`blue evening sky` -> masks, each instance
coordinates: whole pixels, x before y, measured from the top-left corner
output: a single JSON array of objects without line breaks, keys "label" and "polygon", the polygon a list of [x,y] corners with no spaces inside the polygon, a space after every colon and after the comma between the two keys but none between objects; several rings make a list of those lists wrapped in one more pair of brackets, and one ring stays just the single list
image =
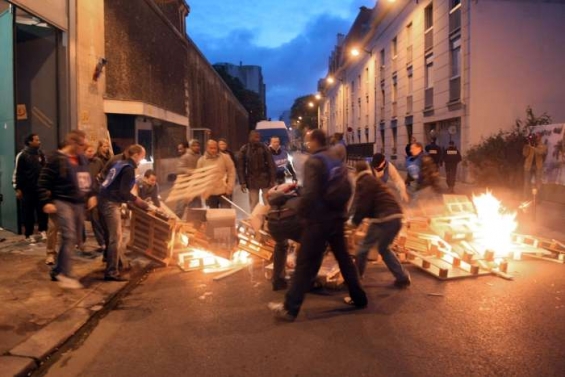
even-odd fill
[{"label": "blue evening sky", "polygon": [[264,79],[267,89],[267,116],[276,120],[284,110],[289,110],[296,97],[316,92],[318,78],[326,76],[329,56],[335,45],[337,33],[347,33],[357,15],[360,6],[373,7],[376,0],[188,0],[191,11],[187,19],[187,30],[189,36],[212,64],[220,62],[262,66]]}]

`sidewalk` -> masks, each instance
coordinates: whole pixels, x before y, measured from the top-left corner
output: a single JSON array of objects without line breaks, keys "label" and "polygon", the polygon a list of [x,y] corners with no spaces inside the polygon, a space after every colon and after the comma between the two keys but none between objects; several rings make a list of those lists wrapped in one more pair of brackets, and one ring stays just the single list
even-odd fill
[{"label": "sidewalk", "polygon": [[[49,274],[50,266],[45,265],[45,243],[41,242],[31,245],[25,242],[24,237],[0,229],[0,239],[5,238],[0,244],[0,332],[0,376],[26,375],[31,371],[39,367],[42,361],[52,353],[98,313],[117,295],[127,287],[135,285],[150,267],[151,261],[140,255],[128,254],[132,267],[129,282],[108,282],[103,280],[104,265],[100,253],[94,253],[94,258],[76,254],[73,259],[73,273],[86,288],[75,290],[61,289],[57,283],[50,280]],[[92,251],[97,247],[91,232],[87,232],[86,251]]]}]

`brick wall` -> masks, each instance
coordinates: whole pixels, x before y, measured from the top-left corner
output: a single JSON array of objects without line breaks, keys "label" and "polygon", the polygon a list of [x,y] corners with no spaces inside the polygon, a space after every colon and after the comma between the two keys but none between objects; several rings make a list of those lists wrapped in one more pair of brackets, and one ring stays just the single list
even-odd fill
[{"label": "brick wall", "polygon": [[108,98],[146,102],[179,114],[186,115],[184,83],[186,42],[175,28],[152,2],[144,0],[105,0],[105,48],[108,61],[107,70],[106,94]]}]

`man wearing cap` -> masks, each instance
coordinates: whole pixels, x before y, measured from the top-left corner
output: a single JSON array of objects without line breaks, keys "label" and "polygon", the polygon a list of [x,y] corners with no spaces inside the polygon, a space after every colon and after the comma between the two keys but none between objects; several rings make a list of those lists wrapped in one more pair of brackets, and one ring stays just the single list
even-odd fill
[{"label": "man wearing cap", "polygon": [[390,180],[393,184],[403,202],[409,202],[409,197],[407,193],[406,186],[405,182],[398,172],[396,168],[393,164],[386,160],[385,156],[381,153],[377,153],[373,155],[370,165],[373,173],[376,178],[378,178],[383,184],[387,185]]}]

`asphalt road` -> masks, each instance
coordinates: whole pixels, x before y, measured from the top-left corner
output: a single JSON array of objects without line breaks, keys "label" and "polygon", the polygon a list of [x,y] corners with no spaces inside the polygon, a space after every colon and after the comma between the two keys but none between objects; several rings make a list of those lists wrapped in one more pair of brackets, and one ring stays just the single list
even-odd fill
[{"label": "asphalt road", "polygon": [[156,270],[126,297],[86,336],[71,349],[58,356],[45,374],[49,376],[363,376],[563,376],[565,368],[565,265],[537,260],[510,263],[509,272],[515,275],[514,282],[488,276],[464,280],[441,282],[412,267],[413,287],[403,291],[387,288],[393,277],[380,265],[370,265],[365,282],[371,304],[366,310],[352,311],[341,302],[345,291],[329,291],[324,294],[309,294],[295,323],[276,323],[265,306],[269,301],[282,299],[283,293],[270,291],[260,264],[218,282],[200,272],[185,273],[174,267]]}]

